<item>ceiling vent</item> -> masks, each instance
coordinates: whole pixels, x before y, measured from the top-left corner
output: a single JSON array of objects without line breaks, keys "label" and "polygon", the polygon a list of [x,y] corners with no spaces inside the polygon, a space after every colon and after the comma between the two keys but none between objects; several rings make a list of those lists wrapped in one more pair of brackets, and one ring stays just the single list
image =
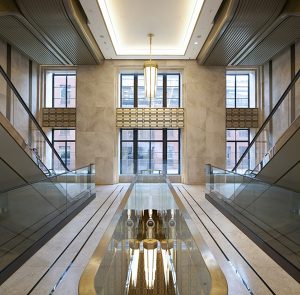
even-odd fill
[{"label": "ceiling vent", "polygon": [[220,65],[224,66],[229,65],[259,65],[264,63],[270,59],[280,51],[297,40],[300,36],[300,16],[299,11],[300,1],[296,0],[287,1],[283,0],[226,0],[221,7],[215,20],[215,23],[208,37],[197,58],[200,64],[209,65]]},{"label": "ceiling vent", "polygon": [[0,36],[5,40],[20,50],[38,63],[46,65],[53,64],[67,64],[71,65],[82,64],[98,64],[102,62],[104,58],[89,29],[85,15],[80,5],[77,0],[18,0],[14,1],[8,0],[0,0]]}]

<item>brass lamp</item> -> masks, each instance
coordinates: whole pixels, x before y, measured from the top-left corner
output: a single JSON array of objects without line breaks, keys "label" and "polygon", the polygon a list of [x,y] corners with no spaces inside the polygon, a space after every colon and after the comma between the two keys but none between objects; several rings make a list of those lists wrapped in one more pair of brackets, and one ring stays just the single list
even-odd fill
[{"label": "brass lamp", "polygon": [[157,74],[158,66],[156,62],[152,61],[151,57],[152,51],[152,40],[153,34],[148,34],[148,36],[150,40],[150,59],[149,61],[145,61],[144,66],[144,72],[145,92],[145,96],[150,99],[155,97],[156,96],[157,78]]}]

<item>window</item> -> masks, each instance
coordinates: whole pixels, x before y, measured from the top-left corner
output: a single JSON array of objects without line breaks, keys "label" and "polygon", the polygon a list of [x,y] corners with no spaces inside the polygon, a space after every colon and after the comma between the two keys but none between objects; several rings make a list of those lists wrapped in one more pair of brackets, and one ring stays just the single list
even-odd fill
[{"label": "window", "polygon": [[151,100],[145,97],[144,82],[144,74],[120,74],[121,85],[121,89],[120,94],[121,101],[120,105],[124,108],[130,108],[137,107],[141,108],[154,107],[166,107],[175,108],[180,107],[180,74],[176,73],[172,74],[158,74],[157,83],[157,89],[156,98],[152,99]]},{"label": "window", "polygon": [[121,165],[120,174],[133,174],[138,172],[149,171],[155,173],[180,174],[180,129],[122,129],[120,131],[121,141],[120,139],[121,145],[120,152]]},{"label": "window", "polygon": [[[233,169],[237,162],[241,157],[247,148],[249,144],[250,139],[249,136],[249,129],[227,129],[226,134],[226,162],[227,170],[229,170]],[[245,157],[242,162],[242,166],[244,170],[248,169],[249,163],[249,158]]]},{"label": "window", "polygon": [[246,108],[250,107],[249,96],[249,90],[250,92],[249,83],[249,74],[227,74],[226,77],[226,107],[229,108]]},{"label": "window", "polygon": [[75,108],[76,106],[76,75],[74,74],[65,74],[53,73],[53,80],[52,87],[53,85],[52,94],[52,107],[59,108]]},{"label": "window", "polygon": [[[67,167],[71,170],[75,169],[75,130],[73,129],[53,129],[53,143],[54,147]],[[54,163],[54,167],[58,167],[59,166]]]}]

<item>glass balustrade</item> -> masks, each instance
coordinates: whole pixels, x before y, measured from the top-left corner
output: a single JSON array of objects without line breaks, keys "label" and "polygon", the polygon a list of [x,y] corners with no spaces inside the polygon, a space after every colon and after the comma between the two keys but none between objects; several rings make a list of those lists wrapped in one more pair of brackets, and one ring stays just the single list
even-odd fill
[{"label": "glass balustrade", "polygon": [[299,270],[300,264],[300,193],[298,192],[265,182],[243,175],[238,174],[208,165],[206,167],[206,193],[214,204],[224,212],[224,210],[240,224],[256,237],[262,246],[266,245],[284,261],[289,263]]},{"label": "glass balustrade", "polygon": [[29,184],[24,182],[9,165],[0,159],[1,172],[5,171],[6,175],[10,175],[16,185],[14,189],[5,190],[1,185],[0,200],[0,276],[7,266],[33,246],[56,226],[67,218],[75,210],[95,193],[95,167],[92,165],[47,178],[47,179]]}]

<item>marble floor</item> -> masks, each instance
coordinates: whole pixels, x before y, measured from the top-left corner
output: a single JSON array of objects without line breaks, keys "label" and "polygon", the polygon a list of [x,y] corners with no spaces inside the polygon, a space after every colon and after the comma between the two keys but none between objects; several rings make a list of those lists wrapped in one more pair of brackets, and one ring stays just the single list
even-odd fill
[{"label": "marble floor", "polygon": [[[128,183],[108,186],[98,186],[96,198],[90,203],[70,222],[47,243],[6,281],[0,287],[0,295],[47,294],[54,294],[73,295],[78,294],[78,282],[83,271],[106,229],[128,188]],[[173,184],[177,193],[220,266],[227,280],[230,294],[283,294],[300,295],[300,285],[237,228],[209,202],[205,199],[203,186]]]}]

